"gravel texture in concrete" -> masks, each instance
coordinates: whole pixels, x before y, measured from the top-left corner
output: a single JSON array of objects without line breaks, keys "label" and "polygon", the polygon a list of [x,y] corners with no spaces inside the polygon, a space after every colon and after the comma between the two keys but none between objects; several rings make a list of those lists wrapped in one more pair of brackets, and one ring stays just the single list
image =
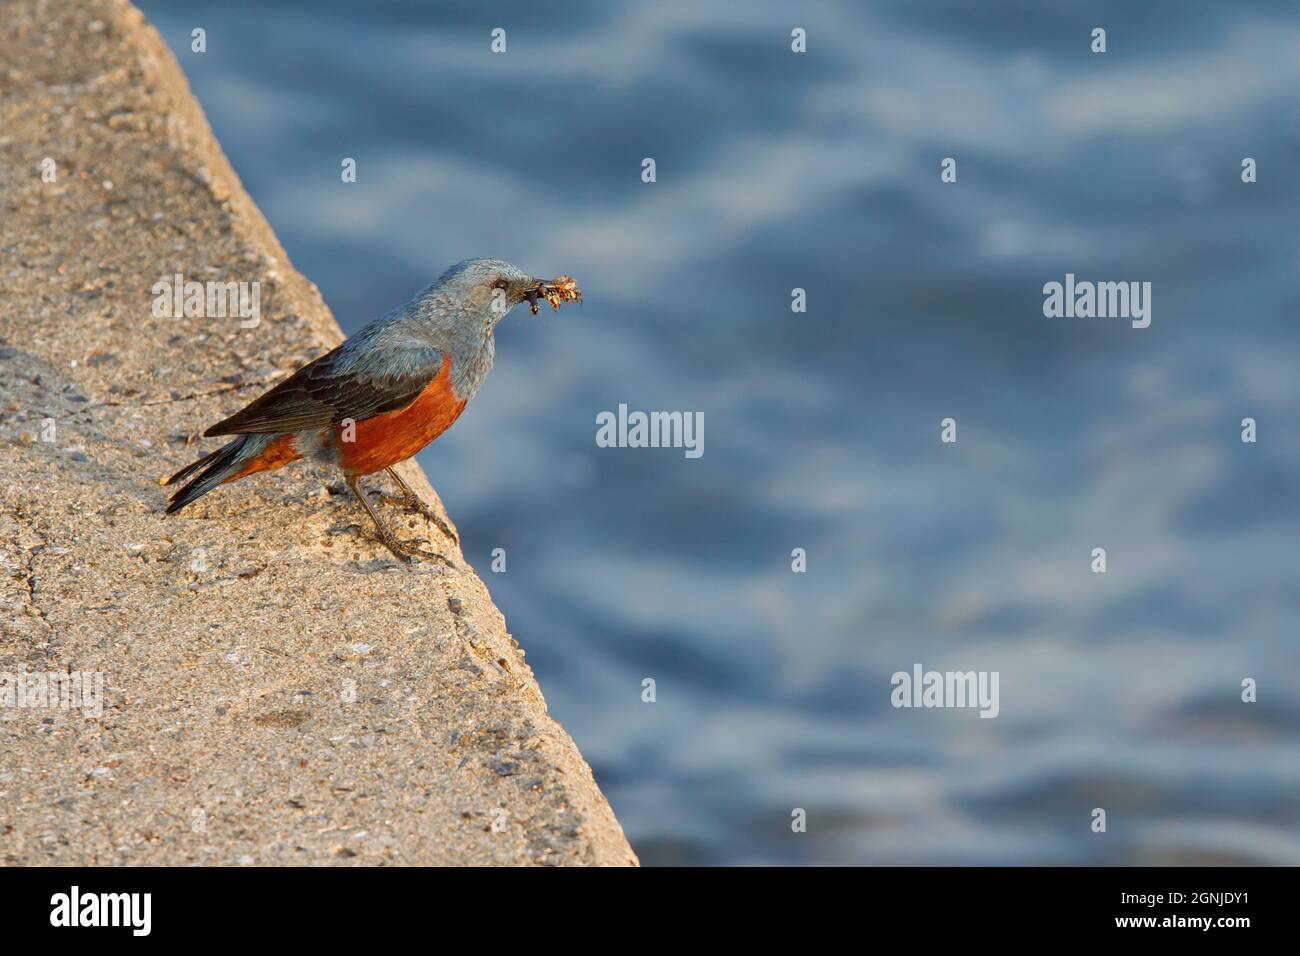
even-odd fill
[{"label": "gravel texture in concrete", "polygon": [[[457,565],[403,567],[365,533],[368,521],[336,477],[300,463],[223,488],[167,519],[158,479],[219,444],[197,434],[342,338],[315,287],[295,271],[218,146],[172,55],[137,10],[121,0],[60,3],[25,0],[0,4],[0,862],[7,864],[633,864],[637,861],[573,741],[550,717],[532,672],[483,584],[451,543],[425,518],[385,510],[404,536],[426,536]],[[260,319],[155,316],[155,284],[179,273],[186,281],[260,282]],[[402,473],[438,510],[441,504],[414,462]],[[50,671],[78,676],[82,686],[48,689],[38,683]]]}]

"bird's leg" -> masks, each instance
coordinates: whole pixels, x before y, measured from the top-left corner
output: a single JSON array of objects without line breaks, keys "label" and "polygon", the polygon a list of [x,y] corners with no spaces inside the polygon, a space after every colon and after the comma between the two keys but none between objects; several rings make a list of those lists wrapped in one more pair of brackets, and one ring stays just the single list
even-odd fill
[{"label": "bird's leg", "polygon": [[378,533],[378,540],[403,563],[409,563],[415,557],[428,558],[440,560],[449,567],[455,567],[451,561],[442,555],[418,547],[419,543],[428,543],[422,539],[415,539],[408,541],[400,541],[390,532],[367,500],[360,484],[360,477],[355,475],[345,476],[345,483],[360,502],[374,522]]},{"label": "bird's leg", "polygon": [[454,544],[459,545],[458,536],[445,521],[410,488],[392,466],[385,469],[390,478],[398,485],[402,493],[401,497],[391,496],[385,496],[384,501],[413,509],[437,525],[447,538]]}]

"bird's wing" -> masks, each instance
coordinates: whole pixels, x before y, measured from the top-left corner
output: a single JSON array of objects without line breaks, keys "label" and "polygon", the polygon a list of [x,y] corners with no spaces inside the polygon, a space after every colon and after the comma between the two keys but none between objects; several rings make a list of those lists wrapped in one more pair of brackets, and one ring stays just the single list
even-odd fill
[{"label": "bird's wing", "polygon": [[338,424],[348,418],[357,422],[403,407],[416,399],[424,389],[442,370],[445,354],[430,345],[402,348],[381,362],[357,362],[340,347],[304,366],[234,415],[207,429],[203,434],[208,437],[230,434],[273,433],[312,430]]}]

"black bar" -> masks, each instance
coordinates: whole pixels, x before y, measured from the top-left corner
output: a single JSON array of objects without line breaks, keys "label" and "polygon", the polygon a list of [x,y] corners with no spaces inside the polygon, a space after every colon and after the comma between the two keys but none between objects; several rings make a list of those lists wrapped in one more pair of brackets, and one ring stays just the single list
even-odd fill
[{"label": "black bar", "polygon": [[[651,869],[614,872],[444,869],[272,869],[268,868],[12,869],[0,870],[0,916],[8,945],[33,936],[52,943],[76,933],[78,942],[113,938],[129,944],[146,941],[222,943],[373,943],[379,937],[395,940],[439,926],[497,927],[501,932],[535,934],[537,946],[569,931],[633,934],[666,932],[673,927],[729,927],[733,940],[782,922],[817,933],[836,923],[865,941],[921,932],[926,942],[949,937],[985,941],[1088,938],[1092,937],[1232,941],[1259,929],[1278,931],[1289,925],[1295,870],[1165,868],[1135,869]],[[118,927],[51,926],[58,893],[70,898],[75,885],[82,905],[94,894],[149,894],[149,934],[137,936],[125,915]],[[530,913],[543,923],[520,920]]]}]

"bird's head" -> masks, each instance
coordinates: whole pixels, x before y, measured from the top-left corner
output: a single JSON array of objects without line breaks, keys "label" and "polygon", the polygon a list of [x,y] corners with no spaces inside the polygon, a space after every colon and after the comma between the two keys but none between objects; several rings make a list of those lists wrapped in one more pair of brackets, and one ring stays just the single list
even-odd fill
[{"label": "bird's head", "polygon": [[494,325],[519,303],[527,301],[533,314],[538,314],[540,300],[549,301],[555,309],[560,301],[580,300],[581,296],[568,278],[566,286],[561,280],[542,280],[531,276],[516,266],[502,259],[466,259],[445,272],[436,285],[443,291],[454,295],[468,313],[484,315],[484,320]]}]

